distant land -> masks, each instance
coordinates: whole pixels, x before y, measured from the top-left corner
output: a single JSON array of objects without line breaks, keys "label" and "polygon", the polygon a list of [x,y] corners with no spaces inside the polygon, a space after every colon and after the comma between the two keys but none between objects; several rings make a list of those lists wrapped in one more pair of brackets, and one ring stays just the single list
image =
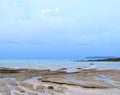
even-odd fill
[{"label": "distant land", "polygon": [[96,56],[98,57],[86,57],[85,59],[75,60],[72,61],[76,62],[120,62],[120,57],[110,57],[112,56],[106,57],[102,57]]}]

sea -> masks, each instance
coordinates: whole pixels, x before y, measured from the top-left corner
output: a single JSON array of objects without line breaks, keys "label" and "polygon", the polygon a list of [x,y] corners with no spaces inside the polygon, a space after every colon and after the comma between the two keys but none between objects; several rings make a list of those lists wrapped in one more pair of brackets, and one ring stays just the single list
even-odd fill
[{"label": "sea", "polygon": [[[73,59],[0,59],[0,67],[3,68],[7,68],[20,69],[18,68],[22,69],[20,68],[25,69],[32,69],[43,70],[47,69],[54,70],[58,70],[63,68],[67,68],[67,71],[71,72],[73,71],[77,71],[79,68],[79,70],[90,69],[107,70],[120,70],[120,62],[77,62],[73,61]],[[92,63],[92,65],[90,64]]]}]

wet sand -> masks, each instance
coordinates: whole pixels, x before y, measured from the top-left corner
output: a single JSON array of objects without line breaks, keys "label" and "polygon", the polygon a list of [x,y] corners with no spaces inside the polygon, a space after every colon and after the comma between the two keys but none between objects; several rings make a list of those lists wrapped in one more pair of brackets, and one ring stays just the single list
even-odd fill
[{"label": "wet sand", "polygon": [[0,95],[120,95],[120,71],[118,70],[81,70],[77,72],[67,72],[62,69],[57,71],[43,70],[22,69],[17,69],[1,68],[0,71]]}]

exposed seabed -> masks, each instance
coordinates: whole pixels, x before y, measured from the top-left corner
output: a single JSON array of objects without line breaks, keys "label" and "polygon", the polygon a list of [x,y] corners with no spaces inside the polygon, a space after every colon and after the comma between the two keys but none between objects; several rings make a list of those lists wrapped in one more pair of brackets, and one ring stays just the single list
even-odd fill
[{"label": "exposed seabed", "polygon": [[1,68],[0,71],[0,95],[120,95],[120,71],[118,70],[82,70],[74,72],[68,72],[64,71],[67,69],[63,68],[55,71],[47,70],[43,70],[25,69],[17,69],[5,68]]}]

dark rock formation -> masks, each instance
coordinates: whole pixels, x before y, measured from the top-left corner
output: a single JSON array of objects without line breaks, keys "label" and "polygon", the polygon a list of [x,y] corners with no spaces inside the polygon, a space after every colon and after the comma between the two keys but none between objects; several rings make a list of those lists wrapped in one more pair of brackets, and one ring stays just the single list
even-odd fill
[{"label": "dark rock formation", "polygon": [[72,60],[75,62],[120,62],[120,58],[105,58],[103,59],[96,59],[84,60]]}]

